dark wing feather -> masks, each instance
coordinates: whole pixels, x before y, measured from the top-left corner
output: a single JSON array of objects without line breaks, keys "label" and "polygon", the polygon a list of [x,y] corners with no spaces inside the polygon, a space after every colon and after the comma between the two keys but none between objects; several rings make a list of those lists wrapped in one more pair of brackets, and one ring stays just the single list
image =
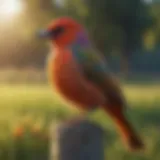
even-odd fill
[{"label": "dark wing feather", "polygon": [[115,77],[110,70],[108,65],[107,64],[106,60],[101,54],[90,48],[83,48],[85,49],[78,47],[80,48],[76,48],[76,50],[73,50],[73,53],[86,78],[91,83],[99,87],[109,101],[109,103],[117,105],[125,106],[125,100],[121,89]]}]

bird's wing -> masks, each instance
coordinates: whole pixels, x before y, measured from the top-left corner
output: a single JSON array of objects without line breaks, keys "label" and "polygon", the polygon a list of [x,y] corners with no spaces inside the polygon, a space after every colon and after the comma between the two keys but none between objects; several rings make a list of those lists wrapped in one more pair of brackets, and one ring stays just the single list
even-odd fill
[{"label": "bird's wing", "polygon": [[78,50],[73,50],[73,53],[79,65],[84,73],[84,74],[88,81],[89,81],[99,87],[103,92],[106,96],[108,98],[112,101],[119,102],[117,103],[122,103],[123,106],[124,104],[124,97],[122,93],[122,91],[116,79],[113,75],[108,66],[105,58],[99,53],[95,50],[91,48],[85,49],[87,48],[75,48]]},{"label": "bird's wing", "polygon": [[105,59],[101,54],[97,52],[93,49],[91,48],[87,48],[77,47],[72,50],[73,52],[73,54],[77,62],[81,68],[85,75],[87,79],[93,81],[91,82],[97,83],[105,81],[106,83],[106,78],[110,78],[112,74],[109,68]]}]

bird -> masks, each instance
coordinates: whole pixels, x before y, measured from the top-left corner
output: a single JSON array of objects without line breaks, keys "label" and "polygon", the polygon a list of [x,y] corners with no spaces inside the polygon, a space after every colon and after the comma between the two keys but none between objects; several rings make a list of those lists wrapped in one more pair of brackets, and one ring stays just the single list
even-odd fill
[{"label": "bird", "polygon": [[62,17],[55,19],[44,29],[39,32],[40,36],[49,40],[51,47],[51,51],[49,59],[47,66],[51,84],[54,88],[60,95],[64,99],[69,102],[74,104],[77,108],[87,113],[94,111],[99,108],[102,108],[107,115],[112,119],[117,128],[118,132],[123,140],[128,146],[131,150],[138,151],[144,149],[144,144],[141,138],[132,125],[125,114],[127,107],[126,100],[119,82],[108,66],[107,61],[103,54],[99,52],[92,42],[88,33],[84,26],[76,20],[70,17]]}]

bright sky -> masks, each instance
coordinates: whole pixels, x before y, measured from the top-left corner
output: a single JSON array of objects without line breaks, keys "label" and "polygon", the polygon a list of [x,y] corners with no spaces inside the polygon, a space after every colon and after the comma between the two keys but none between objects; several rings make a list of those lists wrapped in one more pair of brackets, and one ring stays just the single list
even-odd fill
[{"label": "bright sky", "polygon": [[4,16],[2,17],[5,18],[10,18],[16,15],[21,12],[21,11],[23,8],[22,1],[20,0],[0,0],[0,17]]}]

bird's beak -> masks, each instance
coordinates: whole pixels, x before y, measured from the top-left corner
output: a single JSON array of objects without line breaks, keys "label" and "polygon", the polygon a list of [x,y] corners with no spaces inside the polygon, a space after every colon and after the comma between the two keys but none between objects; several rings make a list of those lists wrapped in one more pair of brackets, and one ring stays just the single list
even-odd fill
[{"label": "bird's beak", "polygon": [[41,29],[38,33],[38,37],[43,38],[49,38],[53,35],[52,34],[50,31],[43,29],[42,31]]},{"label": "bird's beak", "polygon": [[39,37],[46,38],[51,38],[52,39],[56,38],[64,32],[64,28],[62,27],[57,27],[57,28],[49,30],[45,29],[47,30],[40,30],[38,34]]}]

